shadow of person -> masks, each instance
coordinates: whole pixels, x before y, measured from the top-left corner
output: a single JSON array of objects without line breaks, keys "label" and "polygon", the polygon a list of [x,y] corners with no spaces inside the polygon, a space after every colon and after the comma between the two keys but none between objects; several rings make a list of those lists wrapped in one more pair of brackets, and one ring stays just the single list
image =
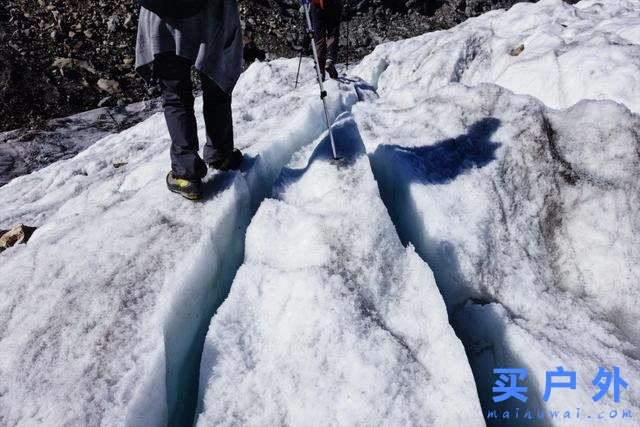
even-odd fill
[{"label": "shadow of person", "polygon": [[435,144],[418,147],[403,147],[396,145],[380,145],[373,156],[385,156],[391,155],[396,159],[406,164],[413,176],[413,180],[426,184],[446,184],[465,172],[473,168],[480,168],[485,166],[495,159],[495,152],[502,144],[495,142],[491,142],[491,138],[500,125],[500,120],[490,117],[481,120],[473,124],[466,133],[457,137],[437,142]]}]

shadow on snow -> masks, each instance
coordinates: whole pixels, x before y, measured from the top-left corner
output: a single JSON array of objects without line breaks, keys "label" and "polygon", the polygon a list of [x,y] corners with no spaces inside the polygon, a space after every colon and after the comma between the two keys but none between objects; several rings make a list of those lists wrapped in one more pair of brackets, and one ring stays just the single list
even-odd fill
[{"label": "shadow on snow", "polygon": [[387,156],[392,150],[394,158],[409,167],[415,181],[425,184],[446,184],[465,172],[473,168],[482,168],[495,159],[495,152],[502,144],[490,141],[492,136],[500,125],[500,120],[493,118],[486,118],[475,123],[469,128],[468,133],[430,145],[408,148],[395,145],[380,145],[373,156]]}]

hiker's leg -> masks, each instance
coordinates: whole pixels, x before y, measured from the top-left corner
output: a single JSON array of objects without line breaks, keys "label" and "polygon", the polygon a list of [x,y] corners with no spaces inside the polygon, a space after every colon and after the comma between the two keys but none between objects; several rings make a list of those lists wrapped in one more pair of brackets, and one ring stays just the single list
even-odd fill
[{"label": "hiker's leg", "polygon": [[176,177],[191,179],[202,178],[206,173],[206,167],[198,154],[199,145],[198,144],[196,119],[194,112],[194,100],[190,73],[191,67],[190,61],[172,54],[157,55],[154,65],[154,72],[160,83],[162,90],[164,113],[167,125],[172,142],[170,151],[172,171]]},{"label": "hiker's leg", "polygon": [[318,56],[318,62],[323,78],[324,78],[326,58],[327,58],[326,20],[326,15],[325,11],[320,9],[318,5],[312,5],[312,17],[314,33],[314,38]]},{"label": "hiker's leg", "polygon": [[326,27],[327,47],[327,60],[335,64],[337,63],[340,34],[340,25],[342,10],[342,2],[339,0],[335,0],[332,9],[328,10],[329,15],[327,21]]},{"label": "hiker's leg", "polygon": [[203,93],[203,113],[205,122],[207,137],[207,141],[204,148],[203,156],[206,163],[214,163],[222,159],[228,158],[233,150],[234,146],[232,113],[231,106],[231,95],[225,92],[213,81],[205,75],[201,73],[201,77]]}]

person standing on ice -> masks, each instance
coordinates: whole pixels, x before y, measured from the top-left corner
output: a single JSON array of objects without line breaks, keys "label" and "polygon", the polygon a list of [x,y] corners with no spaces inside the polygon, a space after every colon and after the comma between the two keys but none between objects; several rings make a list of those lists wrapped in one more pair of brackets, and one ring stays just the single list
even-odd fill
[{"label": "person standing on ice", "polygon": [[[164,114],[171,139],[171,169],[166,178],[168,189],[189,199],[196,200],[202,198],[202,180],[207,172],[207,165],[213,169],[224,170],[238,169],[242,161],[242,153],[234,148],[231,103],[231,94],[242,70],[242,33],[236,0],[138,0],[141,7],[138,28],[136,50],[136,69],[146,81],[158,81],[162,90]],[[203,112],[207,137],[202,158],[198,155],[199,146],[192,88],[191,73],[192,65],[199,71],[203,92]]]},{"label": "person standing on ice", "polygon": [[311,15],[314,33],[314,37],[316,48],[318,52],[318,64],[322,74],[323,82],[325,78],[325,72],[328,73],[330,78],[337,79],[338,75],[335,66],[337,62],[341,18],[343,7],[342,0],[312,0]]}]

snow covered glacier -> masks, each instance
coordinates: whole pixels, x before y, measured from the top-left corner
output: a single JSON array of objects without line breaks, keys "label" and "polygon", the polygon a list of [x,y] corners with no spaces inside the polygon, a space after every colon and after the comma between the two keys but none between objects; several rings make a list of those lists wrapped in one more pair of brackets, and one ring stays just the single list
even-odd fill
[{"label": "snow covered glacier", "polygon": [[353,118],[342,116],[334,126],[335,136],[341,143],[342,164],[338,167],[331,163],[329,140],[325,136],[304,166],[285,169],[274,191],[276,198],[264,201],[247,231],[245,260],[234,281],[230,295],[213,320],[205,346],[201,373],[204,402],[198,425],[368,425],[382,422],[389,425],[483,425],[474,382],[461,344],[449,326],[445,307],[429,269],[410,247],[403,247],[383,204]]},{"label": "snow covered glacier", "polygon": [[[0,425],[274,425],[602,425],[634,425],[640,415],[640,244],[640,117],[640,2],[629,0],[606,2],[584,0],[573,7],[558,0],[546,0],[488,13],[452,29],[380,46],[350,73],[355,77],[328,83],[330,114],[343,163],[331,164],[311,63],[302,64],[302,87],[294,91],[296,59],[253,64],[240,79],[233,103],[237,145],[248,155],[241,172],[207,176],[205,202],[194,204],[168,193],[164,187],[169,140],[161,115],[96,143],[77,156],[16,179],[0,189],[0,229],[20,222],[39,227],[29,243],[0,253]],[[523,386],[525,402],[514,397],[495,403],[496,368],[527,370],[523,378],[507,374]],[[599,366],[605,374],[617,367],[626,387],[614,380],[596,402]],[[547,386],[568,381],[569,376],[545,377],[559,368],[576,375],[575,389]]]}]

